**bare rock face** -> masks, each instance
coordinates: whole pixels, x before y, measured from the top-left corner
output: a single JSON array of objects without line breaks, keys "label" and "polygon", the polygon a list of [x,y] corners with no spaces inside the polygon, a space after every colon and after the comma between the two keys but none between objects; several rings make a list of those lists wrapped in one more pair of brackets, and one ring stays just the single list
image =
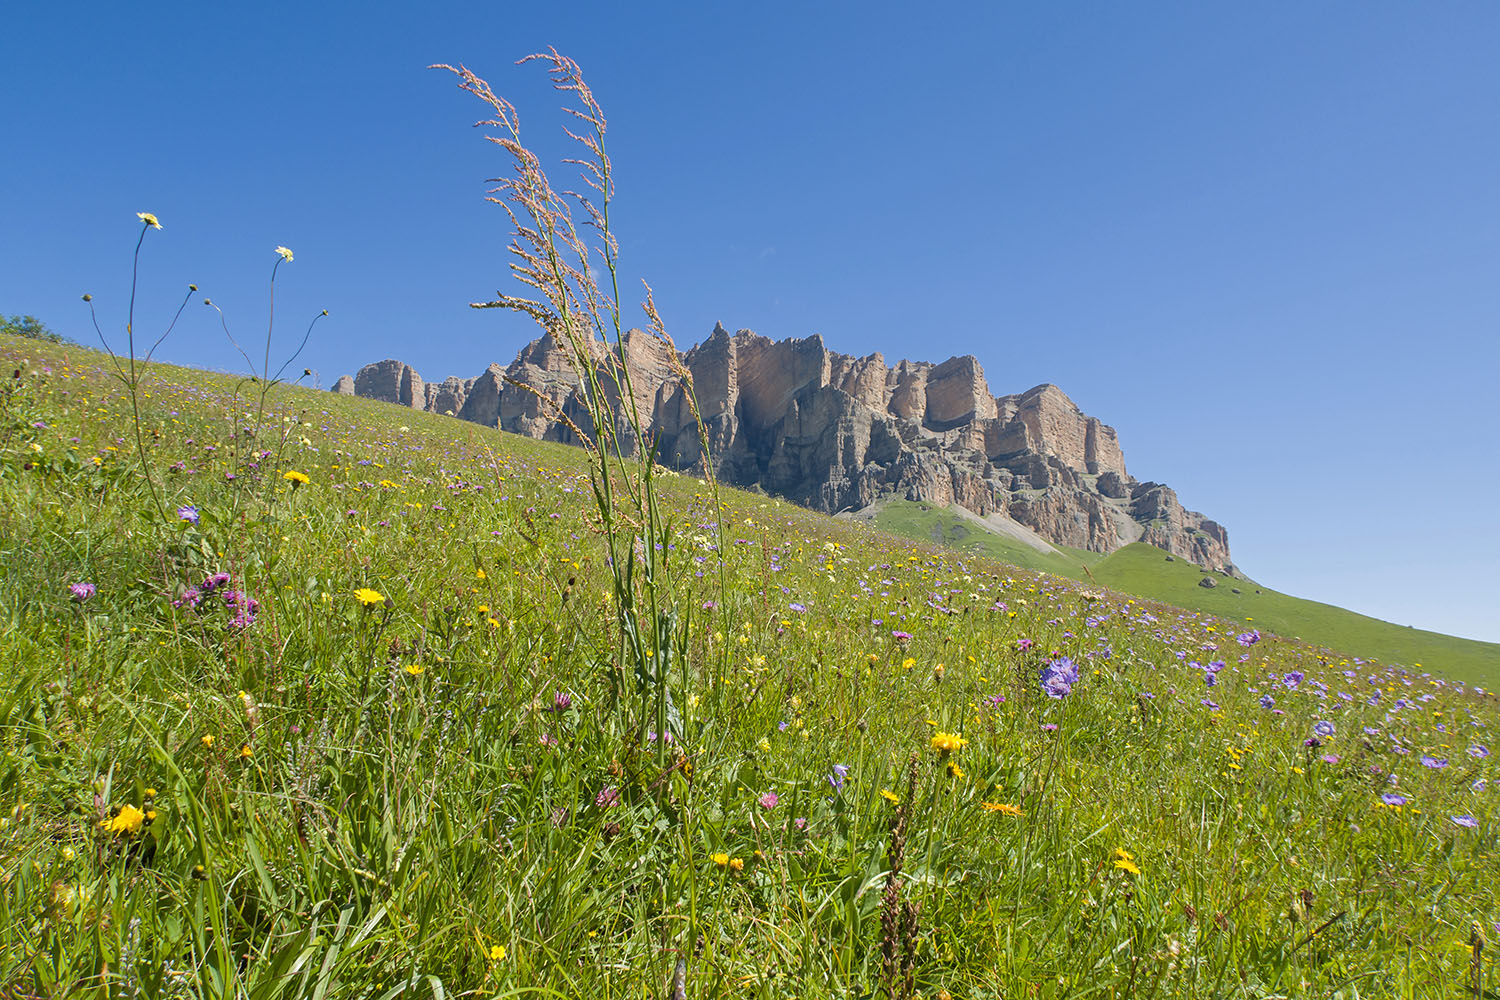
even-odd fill
[{"label": "bare rock face", "polygon": [[[891,495],[1006,517],[1056,543],[1102,553],[1141,540],[1210,569],[1232,572],[1227,533],[1220,525],[1181,506],[1174,490],[1129,476],[1114,428],[1084,414],[1057,386],[1045,384],[1018,394],[994,397],[978,360],[968,355],[938,363],[898,361],[892,368],[879,353],[860,358],[829,351],[820,336],[779,341],[718,326],[705,341],[680,356],[669,344],[641,331],[629,331],[617,349],[592,344],[593,373],[615,413],[615,429],[625,449],[641,448],[627,414],[634,412],[663,462],[681,469],[701,468],[710,459],[724,482],[755,487],[828,513],[862,508]],[[442,413],[534,438],[574,443],[593,434],[581,378],[550,333],[526,345],[507,369],[493,364],[477,378],[424,384],[416,372],[396,360],[367,365],[351,380],[354,394]],[[351,388],[346,375],[334,391]]]},{"label": "bare rock face", "polygon": [[333,392],[344,395],[355,395],[355,383],[354,378],[346,374],[340,376],[332,388]]},{"label": "bare rock face", "polygon": [[364,366],[354,377],[354,394],[365,397],[393,403],[416,409],[424,409],[426,405],[426,395],[423,382],[414,369],[397,360],[390,359]]}]

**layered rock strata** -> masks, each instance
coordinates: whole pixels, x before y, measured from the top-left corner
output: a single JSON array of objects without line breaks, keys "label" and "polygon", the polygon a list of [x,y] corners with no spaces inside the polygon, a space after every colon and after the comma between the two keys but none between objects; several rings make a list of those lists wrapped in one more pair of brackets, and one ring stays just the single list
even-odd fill
[{"label": "layered rock strata", "polygon": [[[620,355],[631,379],[629,397],[614,385],[606,347],[595,344],[595,359],[626,447],[639,447],[624,412],[632,407],[663,462],[682,469],[701,468],[704,456],[692,403],[702,415],[706,440],[722,481],[767,492],[828,513],[856,510],[893,496],[1009,518],[1052,543],[1104,553],[1139,540],[1211,569],[1234,573],[1225,528],[1182,506],[1172,488],[1137,480],[1127,472],[1115,429],[1084,413],[1057,387],[1047,383],[1018,394],[993,396],[977,359],[967,355],[936,363],[903,361],[889,367],[879,353],[860,358],[828,351],[820,336],[774,341],[745,330],[732,334],[718,325],[707,340],[681,355],[651,335],[632,330],[623,339]],[[508,369],[492,363],[478,378],[427,383],[410,367],[393,359],[365,365],[351,381],[356,395],[445,414],[530,437],[571,443],[594,430],[566,352],[548,335],[526,345]],[[350,391],[346,375],[334,391]],[[680,372],[691,373],[691,391]]]}]

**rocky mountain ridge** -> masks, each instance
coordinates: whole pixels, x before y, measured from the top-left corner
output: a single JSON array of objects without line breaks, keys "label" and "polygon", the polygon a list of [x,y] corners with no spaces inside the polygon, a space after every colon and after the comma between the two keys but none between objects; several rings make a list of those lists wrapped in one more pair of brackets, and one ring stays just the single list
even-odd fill
[{"label": "rocky mountain ridge", "polygon": [[[1234,573],[1224,527],[1182,506],[1172,488],[1130,476],[1114,429],[1081,411],[1058,387],[1047,383],[1017,394],[993,396],[977,359],[963,355],[940,363],[901,361],[890,367],[879,353],[860,358],[829,351],[820,336],[774,341],[745,329],[733,334],[718,325],[707,340],[683,354],[641,330],[626,333],[619,352],[630,373],[636,411],[664,463],[683,469],[702,468],[703,454],[688,388],[679,373],[687,370],[719,475],[726,483],[765,491],[828,513],[858,510],[891,496],[962,507],[979,515],[1010,520],[1052,543],[1103,553],[1139,540],[1213,570]],[[593,431],[565,351],[548,334],[524,346],[508,369],[493,363],[476,378],[425,382],[412,367],[394,359],[376,362],[340,378],[332,390],[444,414],[526,436],[579,444],[570,421],[586,435]],[[612,391],[607,347],[595,345],[602,383]],[[618,431],[628,447],[638,445],[615,397]]]}]

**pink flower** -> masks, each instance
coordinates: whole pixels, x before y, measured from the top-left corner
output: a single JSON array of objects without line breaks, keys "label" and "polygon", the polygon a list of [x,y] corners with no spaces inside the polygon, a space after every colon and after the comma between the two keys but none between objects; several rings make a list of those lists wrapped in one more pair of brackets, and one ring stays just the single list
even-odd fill
[{"label": "pink flower", "polygon": [[772,791],[768,791],[758,798],[759,805],[768,810],[773,809],[779,804],[779,798],[776,792]]}]

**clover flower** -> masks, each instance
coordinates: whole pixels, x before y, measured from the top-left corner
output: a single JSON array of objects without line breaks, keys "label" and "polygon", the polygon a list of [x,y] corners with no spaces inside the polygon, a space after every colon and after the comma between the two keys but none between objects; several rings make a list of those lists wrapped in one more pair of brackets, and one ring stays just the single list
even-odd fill
[{"label": "clover flower", "polygon": [[90,582],[79,582],[68,585],[71,596],[71,600],[76,603],[82,603],[93,597],[97,592],[96,586]]}]

